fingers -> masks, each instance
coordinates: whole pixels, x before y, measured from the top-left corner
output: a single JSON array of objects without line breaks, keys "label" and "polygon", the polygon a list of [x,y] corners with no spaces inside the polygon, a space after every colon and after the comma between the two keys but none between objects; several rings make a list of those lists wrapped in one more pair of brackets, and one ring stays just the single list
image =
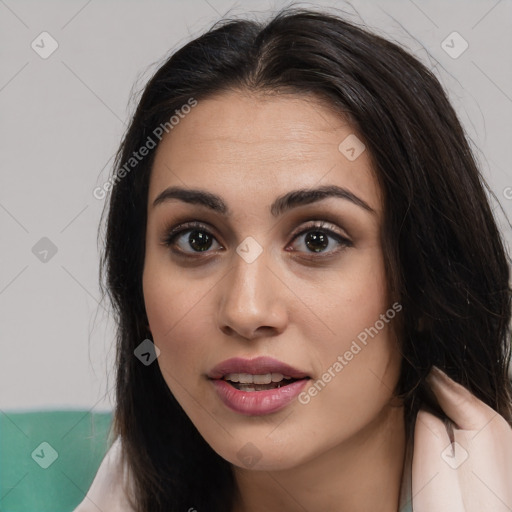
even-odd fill
[{"label": "fingers", "polygon": [[434,366],[426,379],[437,399],[441,407],[446,414],[455,424],[459,429],[470,430],[479,430],[499,414],[476,397],[467,389],[454,381],[438,368]]},{"label": "fingers", "polygon": [[413,508],[414,512],[465,512],[464,503],[459,484],[458,475],[452,468],[460,462],[459,459],[463,454],[453,452],[451,443],[443,421],[427,411],[421,410],[418,414],[416,422],[414,437],[414,451],[412,473],[412,480]]},{"label": "fingers", "polygon": [[[458,501],[464,504],[465,512],[488,510],[495,512],[512,512],[512,429],[504,418],[465,388],[448,377],[444,372],[434,367],[427,380],[442,409],[457,427],[453,433],[455,442],[450,443],[448,432],[443,421],[428,413],[420,411],[416,427],[418,437],[415,441],[415,448],[421,456],[416,462],[417,482],[425,482],[437,469],[438,473],[419,495],[420,505],[436,500],[435,495],[446,496],[452,486]],[[444,508],[432,508],[444,512]],[[441,460],[445,461],[444,468]]]}]

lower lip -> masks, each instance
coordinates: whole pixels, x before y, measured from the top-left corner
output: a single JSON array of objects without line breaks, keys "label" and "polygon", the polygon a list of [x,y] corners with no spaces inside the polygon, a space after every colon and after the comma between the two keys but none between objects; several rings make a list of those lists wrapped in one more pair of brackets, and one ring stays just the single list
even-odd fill
[{"label": "lower lip", "polygon": [[268,390],[247,392],[235,388],[225,380],[221,379],[214,379],[212,382],[220,398],[225,405],[234,411],[246,415],[260,415],[269,414],[282,409],[298,396],[309,379],[302,379],[282,387]]}]

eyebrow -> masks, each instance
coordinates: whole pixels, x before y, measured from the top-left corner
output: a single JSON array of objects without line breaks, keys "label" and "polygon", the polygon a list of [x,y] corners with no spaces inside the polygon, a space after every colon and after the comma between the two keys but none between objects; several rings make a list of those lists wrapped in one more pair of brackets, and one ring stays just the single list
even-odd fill
[{"label": "eyebrow", "polygon": [[[270,212],[272,216],[276,217],[292,209],[323,200],[327,198],[334,197],[349,201],[361,208],[371,213],[376,214],[375,210],[369,206],[366,202],[348,190],[344,188],[334,185],[327,185],[316,188],[308,188],[293,190],[277,198],[272,204],[270,208]],[[153,208],[159,205],[176,199],[187,203],[201,205],[215,212],[230,217],[232,213],[227,205],[221,197],[215,194],[199,189],[194,189],[178,187],[168,187],[157,196],[153,203]]]}]

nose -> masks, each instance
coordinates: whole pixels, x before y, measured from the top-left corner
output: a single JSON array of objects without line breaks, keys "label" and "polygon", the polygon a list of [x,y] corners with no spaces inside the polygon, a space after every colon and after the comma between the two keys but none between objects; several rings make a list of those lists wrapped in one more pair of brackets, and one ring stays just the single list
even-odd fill
[{"label": "nose", "polygon": [[223,333],[232,336],[238,336],[247,339],[275,336],[283,332],[288,322],[287,313],[285,291],[286,286],[278,277],[275,270],[270,268],[267,254],[264,250],[257,259],[249,263],[237,254],[233,256],[234,261],[233,266],[219,288],[218,325]]}]

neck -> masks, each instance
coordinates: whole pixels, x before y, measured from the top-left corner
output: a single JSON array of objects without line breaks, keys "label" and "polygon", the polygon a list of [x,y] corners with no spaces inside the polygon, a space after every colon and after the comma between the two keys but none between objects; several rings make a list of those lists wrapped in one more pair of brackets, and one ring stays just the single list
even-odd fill
[{"label": "neck", "polygon": [[289,512],[327,512],[365,512],[369,510],[378,510],[382,512],[397,512],[399,507],[401,482],[403,473],[406,439],[403,407],[389,407],[383,411],[382,415],[355,436],[311,460],[291,469],[275,471],[252,471],[235,467],[234,472],[237,490],[233,512],[280,512],[285,509]]}]

